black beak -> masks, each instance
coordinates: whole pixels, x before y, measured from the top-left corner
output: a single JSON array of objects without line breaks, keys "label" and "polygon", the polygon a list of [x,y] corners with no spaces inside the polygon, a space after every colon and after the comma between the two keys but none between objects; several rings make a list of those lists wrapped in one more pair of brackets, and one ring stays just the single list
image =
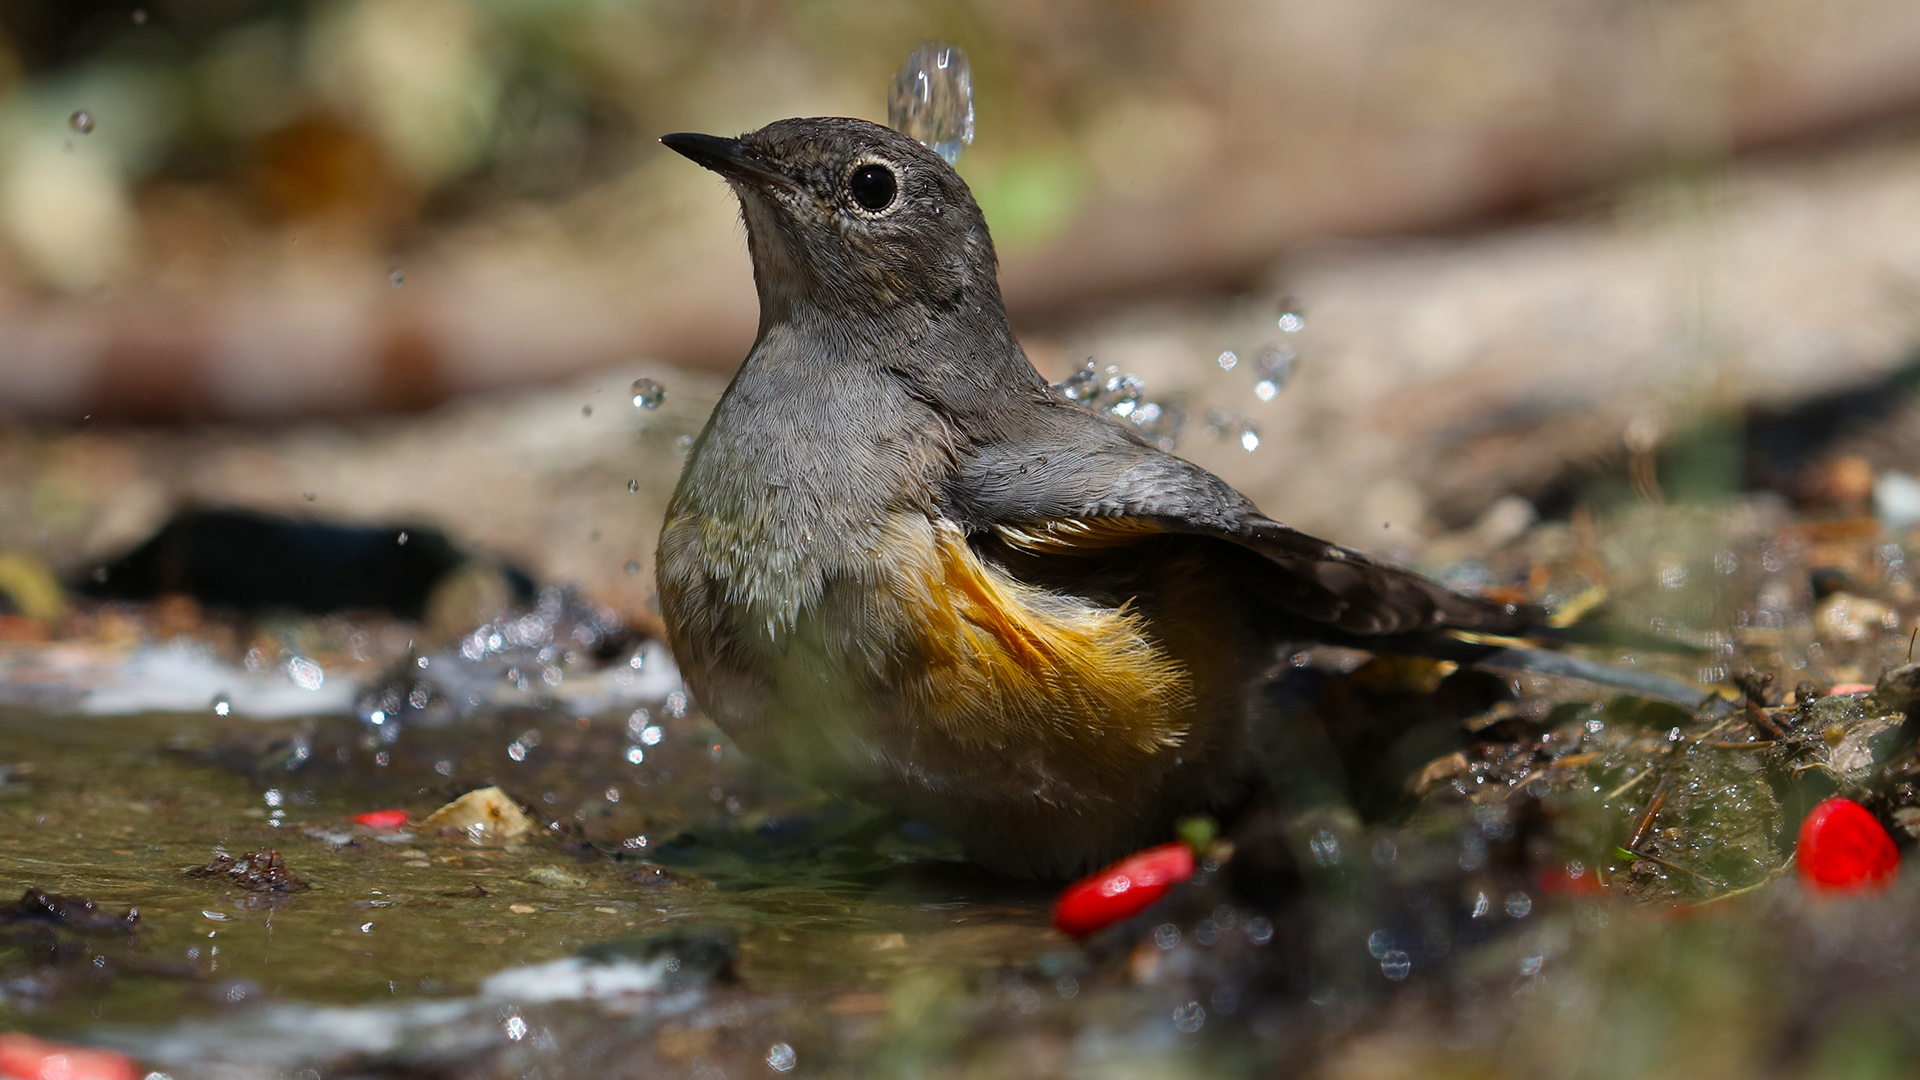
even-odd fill
[{"label": "black beak", "polygon": [[793,182],[768,166],[757,153],[740,140],[696,133],[672,133],[660,137],[659,142],[699,164],[727,178],[761,188],[791,188]]}]

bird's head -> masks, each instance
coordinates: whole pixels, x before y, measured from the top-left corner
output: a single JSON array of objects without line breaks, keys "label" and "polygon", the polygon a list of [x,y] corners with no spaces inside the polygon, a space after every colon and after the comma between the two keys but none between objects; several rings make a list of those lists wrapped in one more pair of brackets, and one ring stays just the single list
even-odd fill
[{"label": "bird's head", "polygon": [[664,135],[663,144],[725,177],[741,200],[765,323],[812,310],[831,317],[872,316],[888,322],[929,319],[956,310],[1001,314],[994,253],[983,217],[966,184],[947,163],[920,143],[889,128],[855,118],[784,119],[736,139],[691,133]]}]

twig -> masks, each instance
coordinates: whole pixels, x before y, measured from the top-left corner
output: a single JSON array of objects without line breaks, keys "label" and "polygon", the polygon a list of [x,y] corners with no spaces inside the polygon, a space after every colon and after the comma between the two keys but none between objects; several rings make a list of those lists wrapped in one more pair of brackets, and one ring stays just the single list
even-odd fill
[{"label": "twig", "polygon": [[1725,887],[1725,882],[1717,880],[1690,868],[1663,858],[1642,852],[1622,848],[1618,850],[1624,855],[1633,859],[1644,859],[1667,869],[1687,874],[1716,886]]},{"label": "twig", "polygon": [[1655,817],[1667,799],[1670,788],[1670,777],[1664,777],[1650,798],[1647,806],[1635,828],[1626,847],[1629,851],[1635,850],[1650,830]]},{"label": "twig", "polygon": [[1777,880],[1794,866],[1797,852],[1787,858],[1782,864],[1760,880],[1750,885],[1737,888],[1696,903],[1694,907],[1702,907],[1755,891]]},{"label": "twig", "polygon": [[1610,802],[1641,782],[1656,771],[1653,767],[1649,766],[1639,773],[1603,797],[1603,802]]}]

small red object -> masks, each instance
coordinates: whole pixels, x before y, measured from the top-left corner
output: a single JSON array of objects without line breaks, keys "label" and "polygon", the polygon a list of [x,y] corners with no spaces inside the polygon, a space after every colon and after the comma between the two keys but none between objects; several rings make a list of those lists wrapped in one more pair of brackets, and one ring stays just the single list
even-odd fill
[{"label": "small red object", "polygon": [[1590,896],[1603,894],[1604,890],[1597,871],[1582,866],[1575,872],[1576,863],[1565,867],[1552,867],[1542,870],[1538,877],[1538,885],[1541,892],[1548,895],[1573,896]]},{"label": "small red object", "polygon": [[40,1039],[23,1033],[0,1033],[0,1080],[138,1080],[144,1073],[132,1059],[110,1051],[68,1045]]},{"label": "small red object", "polygon": [[1868,810],[1850,799],[1834,797],[1817,804],[1807,815],[1799,832],[1796,861],[1800,875],[1810,886],[1823,891],[1840,892],[1886,887],[1897,873],[1900,855],[1886,829]]},{"label": "small red object", "polygon": [[381,830],[396,830],[408,825],[409,817],[406,811],[401,809],[384,809],[354,815],[351,820],[370,829]]},{"label": "small red object", "polygon": [[1072,937],[1084,937],[1139,912],[1159,900],[1173,885],[1190,879],[1196,866],[1193,852],[1185,843],[1175,842],[1141,850],[1065,888],[1056,901],[1053,914],[1053,926]]}]

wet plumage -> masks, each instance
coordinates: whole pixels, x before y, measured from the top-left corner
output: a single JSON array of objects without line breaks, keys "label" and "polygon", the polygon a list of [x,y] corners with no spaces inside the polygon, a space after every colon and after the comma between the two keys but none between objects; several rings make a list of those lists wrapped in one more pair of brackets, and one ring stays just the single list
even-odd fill
[{"label": "wet plumage", "polygon": [[1004,319],[990,234],[963,181],[932,152],[892,130],[855,119],[784,120],[736,140],[676,134],[662,141],[726,177],[741,201],[762,309],[757,340],[695,445],[668,512],[657,563],[663,611],[681,668],[705,709],[745,749],[849,797],[884,802],[948,828],[982,864],[1010,873],[1061,877],[1162,836],[1178,814],[1229,806],[1250,784],[1254,689],[1278,642],[1311,638],[1395,647],[1457,629],[1509,634],[1528,628],[1526,615],[1480,601],[1273,522],[1219,478],[1142,440],[1118,421],[1060,398],[1026,359]]}]

